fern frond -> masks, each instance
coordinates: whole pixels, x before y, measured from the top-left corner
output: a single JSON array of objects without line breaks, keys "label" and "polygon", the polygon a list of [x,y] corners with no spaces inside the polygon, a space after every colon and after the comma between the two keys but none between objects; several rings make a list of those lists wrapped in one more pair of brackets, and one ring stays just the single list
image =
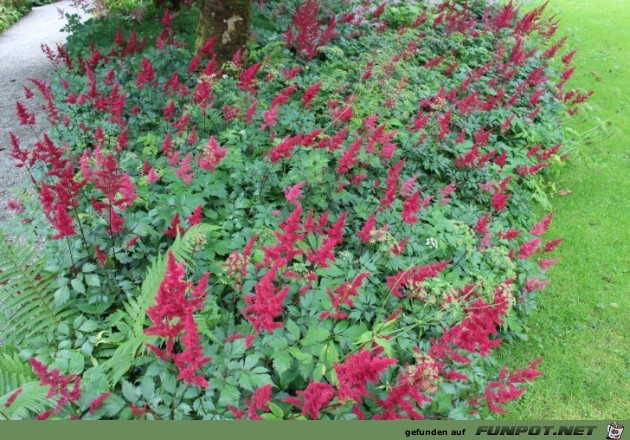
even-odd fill
[{"label": "fern frond", "polygon": [[46,398],[47,393],[47,389],[43,387],[37,382],[29,382],[21,385],[22,391],[13,402],[9,408],[5,408],[6,401],[17,388],[0,396],[0,408],[2,408],[2,418],[6,417],[10,420],[15,420],[32,419],[37,414],[41,413],[51,407],[51,403],[54,403],[52,399]]},{"label": "fern frond", "polygon": [[0,354],[0,396],[9,393],[26,383],[35,380],[35,376],[30,365],[28,363],[21,361],[16,353],[10,353],[11,350],[5,346]]},{"label": "fern frond", "polygon": [[9,241],[2,233],[0,235],[0,340],[17,346],[23,340],[45,328],[57,326],[63,317],[68,315],[68,304],[62,309],[55,307],[53,303],[54,295],[54,281],[56,274],[44,272],[45,259],[36,254],[36,250],[31,246],[25,246]]},{"label": "fern frond", "polygon": [[192,226],[182,237],[178,235],[170,249],[178,260],[183,260],[190,264],[193,255],[199,245],[205,243],[205,239],[208,234],[221,228],[220,226],[202,223]]}]

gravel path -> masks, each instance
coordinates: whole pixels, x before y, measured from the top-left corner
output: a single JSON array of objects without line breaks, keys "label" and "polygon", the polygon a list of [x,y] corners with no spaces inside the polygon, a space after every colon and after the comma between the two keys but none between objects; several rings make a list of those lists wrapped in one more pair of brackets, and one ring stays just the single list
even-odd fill
[{"label": "gravel path", "polygon": [[[27,83],[27,78],[47,79],[52,67],[41,49],[43,42],[54,49],[57,43],[64,44],[66,36],[59,30],[65,24],[65,17],[62,21],[58,8],[70,14],[76,11],[69,0],[65,0],[56,3],[34,8],[30,13],[6,31],[0,35],[0,226],[4,223],[6,218],[12,214],[6,209],[6,201],[13,197],[10,189],[23,184],[26,173],[21,169],[16,168],[13,160],[9,155],[11,149],[9,135],[11,131],[20,138],[22,147],[32,146],[37,139],[35,134],[29,127],[20,125],[16,115],[15,101],[19,100],[33,109],[34,102],[25,100],[22,86]],[[36,132],[43,131],[46,117],[38,110]]]}]

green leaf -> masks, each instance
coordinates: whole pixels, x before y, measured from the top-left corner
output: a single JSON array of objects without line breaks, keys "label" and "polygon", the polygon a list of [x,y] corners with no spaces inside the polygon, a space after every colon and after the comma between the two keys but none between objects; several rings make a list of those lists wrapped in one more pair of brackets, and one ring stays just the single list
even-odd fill
[{"label": "green leaf", "polygon": [[285,326],[286,329],[292,337],[295,340],[299,339],[300,335],[300,330],[298,326],[294,321],[290,319],[286,321]]},{"label": "green leaf", "polygon": [[268,402],[268,406],[272,414],[281,419],[284,417],[284,413],[280,407],[276,404],[272,402]]},{"label": "green leaf", "polygon": [[95,321],[91,320],[87,320],[80,326],[78,330],[82,332],[87,333],[92,332],[98,328],[98,324]]},{"label": "green leaf", "polygon": [[149,400],[153,397],[155,390],[155,384],[153,378],[145,375],[142,380],[141,383],[140,388],[143,398],[148,401]]},{"label": "green leaf", "polygon": [[219,405],[227,406],[228,405],[237,405],[241,395],[237,387],[229,384],[224,384],[221,388],[219,400]]},{"label": "green leaf", "polygon": [[375,343],[384,349],[385,354],[389,357],[393,357],[393,349],[391,343],[387,339],[380,337],[376,337],[374,340]]},{"label": "green leaf", "polygon": [[281,351],[279,352],[275,352],[272,356],[273,361],[272,363],[274,368],[279,375],[281,375],[288,370],[293,362],[293,359],[290,354],[286,351]]},{"label": "green leaf", "polygon": [[106,415],[110,417],[115,417],[122,409],[126,407],[126,403],[124,399],[116,395],[111,395],[105,399],[103,403],[102,408]]},{"label": "green leaf", "polygon": [[74,289],[75,290],[80,293],[85,294],[85,288],[83,284],[80,280],[76,279],[74,279],[71,281],[71,285]]},{"label": "green leaf", "polygon": [[96,274],[87,274],[86,276],[85,274],[85,279],[88,286],[96,287],[100,287],[101,285],[99,276]]},{"label": "green leaf", "polygon": [[59,367],[61,371],[69,373],[75,373],[77,374],[82,372],[84,368],[84,356],[80,352],[73,350],[69,350],[65,349],[58,352],[55,358],[55,364]]},{"label": "green leaf", "polygon": [[82,272],[86,273],[93,272],[97,267],[97,266],[91,263],[85,263],[82,268]]},{"label": "green leaf", "polygon": [[162,373],[161,378],[162,388],[167,392],[171,394],[174,394],[176,390],[177,384],[176,378],[174,375],[167,373]]},{"label": "green leaf", "polygon": [[122,384],[122,392],[125,399],[131,403],[136,403],[139,397],[133,384],[123,379]]},{"label": "green leaf", "polygon": [[54,294],[54,303],[55,307],[59,307],[66,303],[69,300],[70,296],[70,290],[68,286],[66,285],[56,290]]},{"label": "green leaf", "polygon": [[322,342],[328,339],[330,335],[330,331],[327,330],[321,327],[311,327],[307,332],[306,336],[304,338],[301,342],[301,345],[306,347],[307,346]]}]

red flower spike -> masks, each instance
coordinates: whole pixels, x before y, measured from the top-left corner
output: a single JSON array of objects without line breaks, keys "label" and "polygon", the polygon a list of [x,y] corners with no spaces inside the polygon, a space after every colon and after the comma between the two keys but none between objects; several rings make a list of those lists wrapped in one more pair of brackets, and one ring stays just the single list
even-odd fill
[{"label": "red flower spike", "polygon": [[310,107],[310,103],[317,95],[322,84],[322,80],[314,84],[307,89],[304,93],[302,97],[302,101],[305,106]]},{"label": "red flower spike", "polygon": [[361,404],[364,398],[370,394],[367,388],[368,381],[376,384],[379,382],[381,374],[390,366],[397,363],[396,359],[384,357],[373,356],[369,350],[362,350],[347,356],[341,364],[335,363],[335,370],[339,384],[337,389],[339,398],[342,403],[349,399]]},{"label": "red flower spike", "polygon": [[551,223],[552,219],[552,213],[544,218],[530,229],[530,234],[538,236],[544,234],[548,229]]},{"label": "red flower spike", "polygon": [[[195,372],[212,359],[204,356],[197,327],[193,314],[195,309],[199,310],[203,308],[209,272],[200,279],[197,287],[192,287],[192,283],[183,281],[186,274],[183,263],[178,263],[173,254],[169,250],[166,271],[155,298],[156,304],[147,310],[147,314],[154,324],[150,327],[145,329],[144,333],[148,335],[156,335],[166,340],[166,351],[156,350],[162,353],[165,359],[172,358],[179,369],[178,379],[182,379],[190,385],[195,385],[207,387],[208,383],[204,377]],[[178,339],[184,350],[177,353],[173,352],[176,339]],[[186,294],[191,290],[190,296]]]}]

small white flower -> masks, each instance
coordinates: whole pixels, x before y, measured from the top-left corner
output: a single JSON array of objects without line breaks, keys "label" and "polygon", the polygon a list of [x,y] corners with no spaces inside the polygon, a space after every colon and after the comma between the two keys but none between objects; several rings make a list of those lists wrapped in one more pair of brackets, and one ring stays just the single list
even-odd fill
[{"label": "small white flower", "polygon": [[436,249],[439,247],[437,239],[436,239],[433,237],[429,237],[426,241],[425,245],[430,248]]},{"label": "small white flower", "polygon": [[224,79],[225,79],[229,76],[227,74],[223,74],[222,77]]}]

